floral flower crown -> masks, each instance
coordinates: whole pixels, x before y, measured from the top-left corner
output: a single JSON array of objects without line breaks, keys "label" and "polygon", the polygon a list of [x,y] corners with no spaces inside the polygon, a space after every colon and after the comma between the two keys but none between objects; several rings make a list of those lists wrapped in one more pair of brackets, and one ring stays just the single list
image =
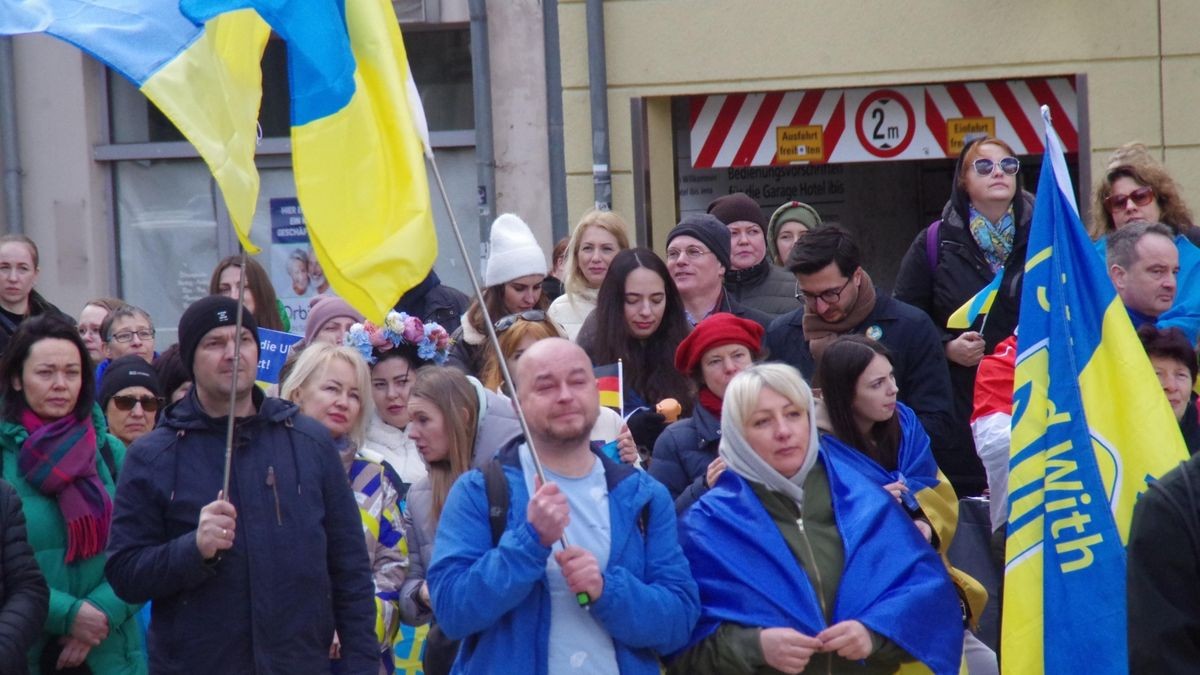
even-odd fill
[{"label": "floral flower crown", "polygon": [[373,365],[377,360],[373,353],[376,349],[381,352],[406,344],[416,346],[419,359],[442,365],[449,359],[450,334],[436,322],[424,323],[418,318],[401,312],[391,311],[387,314],[383,327],[377,326],[369,321],[354,324],[344,338],[344,344],[355,348],[360,352],[368,363]]}]

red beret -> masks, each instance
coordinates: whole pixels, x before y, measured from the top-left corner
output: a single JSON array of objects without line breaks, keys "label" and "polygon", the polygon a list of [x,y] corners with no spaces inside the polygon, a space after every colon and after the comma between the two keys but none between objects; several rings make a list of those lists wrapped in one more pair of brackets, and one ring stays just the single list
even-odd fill
[{"label": "red beret", "polygon": [[704,353],[716,347],[734,343],[743,345],[749,349],[753,355],[758,356],[762,350],[763,327],[756,322],[740,318],[732,314],[723,312],[713,314],[698,323],[691,333],[679,344],[675,354],[675,368],[685,375],[690,375],[696,368]]}]

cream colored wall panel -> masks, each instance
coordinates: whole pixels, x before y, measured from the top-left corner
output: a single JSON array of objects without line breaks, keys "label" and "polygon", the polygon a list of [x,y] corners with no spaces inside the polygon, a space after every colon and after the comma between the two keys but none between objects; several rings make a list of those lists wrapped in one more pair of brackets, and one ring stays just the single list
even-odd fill
[{"label": "cream colored wall panel", "polygon": [[1135,61],[1112,61],[1078,65],[1088,73],[1089,106],[1091,145],[1095,153],[1102,154],[1128,141],[1138,140],[1151,145],[1160,145],[1158,59],[1143,59]]},{"label": "cream colored wall panel", "polygon": [[1200,215],[1200,146],[1179,147],[1167,148],[1164,162],[1179,185],[1180,189],[1194,216]]},{"label": "cream colored wall panel", "polygon": [[1176,55],[1181,54],[1200,54],[1200,43],[1197,39],[1197,27],[1200,27],[1200,3],[1195,0],[1161,0],[1162,22],[1162,46],[1164,54]]},{"label": "cream colored wall panel", "polygon": [[1169,57],[1163,61],[1164,121],[1164,136],[1168,146],[1200,144],[1200,115],[1196,115],[1200,107],[1200,66],[1200,53],[1188,56]]},{"label": "cream colored wall panel", "polygon": [[591,171],[592,159],[590,104],[587,90],[563,91],[564,143],[564,161],[568,173],[575,172]]}]

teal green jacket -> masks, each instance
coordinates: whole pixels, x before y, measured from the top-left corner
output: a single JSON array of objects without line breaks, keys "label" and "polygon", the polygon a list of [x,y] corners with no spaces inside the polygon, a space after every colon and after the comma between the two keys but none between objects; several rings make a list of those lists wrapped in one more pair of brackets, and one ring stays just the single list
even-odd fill
[{"label": "teal green jacket", "polygon": [[[40,672],[38,660],[47,640],[68,634],[81,603],[86,600],[105,613],[109,623],[109,636],[89,653],[86,663],[96,675],[144,675],[148,670],[136,615],[141,606],[125,603],[117,597],[104,576],[105,553],[67,565],[65,559],[67,544],[66,528],[56,500],[41,493],[21,476],[18,467],[19,449],[29,434],[20,423],[0,420],[0,457],[3,478],[14,486],[22,500],[30,546],[50,588],[49,612],[41,635],[29,652],[30,673],[36,675]],[[124,462],[125,447],[117,438],[109,434],[99,407],[94,407],[92,417],[99,445],[107,442],[118,470]],[[115,479],[98,450],[97,455],[97,470],[111,498],[115,493]]]}]

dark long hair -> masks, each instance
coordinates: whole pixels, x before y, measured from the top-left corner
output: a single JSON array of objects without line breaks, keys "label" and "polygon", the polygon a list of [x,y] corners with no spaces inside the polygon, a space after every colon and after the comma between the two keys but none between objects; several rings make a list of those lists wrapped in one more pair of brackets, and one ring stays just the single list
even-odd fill
[{"label": "dark long hair", "polygon": [[[243,284],[251,293],[255,302],[254,318],[259,327],[279,331],[283,330],[282,319],[279,313],[277,295],[267,273],[260,263],[251,258],[246,257],[246,267],[242,270],[244,279]],[[220,295],[220,277],[224,270],[230,267],[241,267],[242,258],[239,254],[222,259],[215,268],[210,280],[209,294]]]},{"label": "dark long hair", "polygon": [[[579,336],[579,343],[598,366],[612,364],[623,360],[625,385],[640,395],[651,406],[665,398],[676,398],[684,408],[685,415],[690,413],[692,398],[692,384],[673,367],[675,352],[680,342],[688,335],[689,329],[681,298],[664,262],[654,252],[644,248],[622,250],[614,258],[597,295],[597,306],[588,322],[594,322],[594,330]],[[640,268],[650,270],[663,280],[666,296],[663,318],[655,332],[647,338],[639,339],[631,334],[624,313],[626,280],[633,271]]]},{"label": "dark long hair", "polygon": [[[504,300],[505,287],[509,281],[484,288],[483,295],[489,314],[494,322],[512,313],[506,307]],[[480,334],[487,335],[487,331],[478,299],[474,297],[466,313],[466,321]],[[549,300],[543,290],[532,310],[546,310],[549,305]]]},{"label": "dark long hair", "polygon": [[901,434],[899,415],[894,415],[886,421],[875,423],[864,436],[854,419],[853,406],[859,378],[877,354],[891,361],[890,352],[881,344],[862,335],[847,335],[835,339],[825,350],[818,365],[814,381],[821,390],[821,396],[836,437],[873,459],[889,471],[897,469]]},{"label": "dark long hair", "polygon": [[21,381],[24,365],[34,345],[43,339],[60,339],[68,341],[74,345],[79,354],[81,371],[81,384],[73,412],[74,417],[79,421],[85,420],[91,414],[95,399],[95,380],[87,348],[70,317],[56,313],[49,313],[27,319],[21,323],[12,337],[0,362],[0,396],[3,400],[4,420],[19,422],[21,413],[28,407],[24,392],[13,387],[14,380]]}]

